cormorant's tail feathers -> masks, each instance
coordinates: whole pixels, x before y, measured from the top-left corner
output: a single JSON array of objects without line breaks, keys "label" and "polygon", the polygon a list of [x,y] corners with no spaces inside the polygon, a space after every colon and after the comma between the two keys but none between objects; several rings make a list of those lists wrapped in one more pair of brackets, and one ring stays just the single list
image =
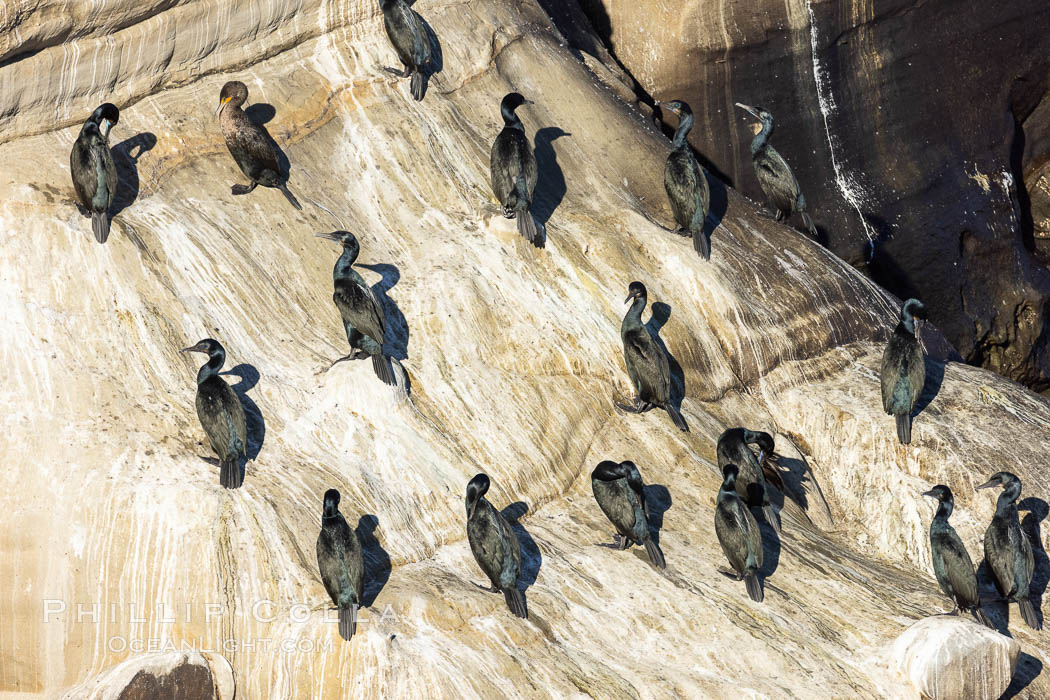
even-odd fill
[{"label": "cormorant's tail feathers", "polygon": [[810,217],[805,211],[801,212],[801,217],[810,235],[815,239],[819,238],[817,230],[812,221]]},{"label": "cormorant's tail feathers", "polygon": [[710,261],[710,242],[708,238],[701,229],[698,231],[694,231],[692,236],[693,240],[694,248],[699,255],[706,261]]},{"label": "cormorant's tail feathers", "polygon": [[655,567],[662,570],[666,568],[665,560],[662,553],[656,543],[650,538],[645,540],[643,544],[651,564]]},{"label": "cormorant's tail feathers", "polygon": [[682,431],[689,432],[688,426],[680,412],[676,408],[669,404],[666,404],[665,408],[675,425]]},{"label": "cormorant's tail feathers", "polygon": [[781,529],[779,519],[772,506],[767,504],[762,507],[763,514],[765,519],[778,535],[781,533]]},{"label": "cormorant's tail feathers", "polygon": [[510,611],[516,616],[520,618],[527,619],[527,613],[523,596],[516,586],[503,589],[506,604]]},{"label": "cormorant's tail feathers", "polygon": [[1031,628],[1035,630],[1040,630],[1042,626],[1040,622],[1034,604],[1027,598],[1018,601],[1018,604],[1022,619]]},{"label": "cormorant's tail feathers", "polygon": [[349,642],[356,631],[358,612],[358,605],[352,602],[350,607],[343,607],[339,608],[339,620],[338,624],[340,637]]},{"label": "cormorant's tail feathers", "polygon": [[746,588],[749,596],[754,602],[762,602],[764,598],[764,594],[756,572],[752,572],[744,575]]},{"label": "cormorant's tail feathers", "polygon": [[518,210],[516,218],[518,230],[520,234],[537,248],[544,248],[544,242],[540,235],[539,229],[530,211],[526,208]]},{"label": "cormorant's tail feathers", "polygon": [[239,457],[232,457],[232,458],[220,461],[220,483],[224,488],[231,489],[241,488],[243,481],[243,475],[240,468]]},{"label": "cormorant's tail feathers", "polygon": [[420,71],[414,71],[411,76],[411,91],[413,98],[417,101],[422,101],[424,96],[424,74]]},{"label": "cormorant's tail feathers", "polygon": [[391,386],[395,385],[395,380],[393,375],[389,358],[381,354],[372,355],[373,368],[377,377],[384,383]]},{"label": "cormorant's tail feathers", "polygon": [[107,241],[110,230],[110,222],[106,212],[92,212],[91,216],[92,220],[92,229],[97,242],[101,244]]},{"label": "cormorant's tail feathers", "polygon": [[302,211],[302,207],[296,198],[291,192],[286,183],[281,183],[279,187],[281,191],[292,205],[298,210]]},{"label": "cormorant's tail feathers", "polygon": [[898,437],[901,444],[908,445],[911,441],[911,418],[909,414],[897,414],[895,417]]}]

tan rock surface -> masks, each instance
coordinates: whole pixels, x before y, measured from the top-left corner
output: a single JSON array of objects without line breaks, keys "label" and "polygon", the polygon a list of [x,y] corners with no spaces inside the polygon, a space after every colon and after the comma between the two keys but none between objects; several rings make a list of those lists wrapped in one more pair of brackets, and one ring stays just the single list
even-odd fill
[{"label": "tan rock surface", "polygon": [[[217,21],[213,3],[156,4],[158,14],[103,18],[75,40],[44,24],[45,3],[16,21],[22,34],[66,40],[3,68],[0,82],[41,72],[8,102],[1,140],[0,348],[7,366],[0,488],[0,692],[52,698],[134,658],[190,646],[228,659],[241,698],[580,696],[697,697],[908,697],[910,682],[885,660],[887,647],[915,620],[948,607],[931,577],[925,530],[933,510],[918,494],[934,482],[949,483],[958,493],[954,523],[975,557],[995,499],[968,488],[1001,467],[1021,475],[1027,496],[1047,499],[1048,402],[988,372],[949,363],[937,396],[916,420],[913,448],[902,449],[879,403],[877,365],[897,304],[825,250],[765,219],[732,190],[706,265],[683,240],[651,223],[668,220],[661,165],[670,145],[565,49],[537,7],[527,3],[421,1],[415,6],[440,38],[444,67],[421,104],[379,67],[394,61],[375,6],[355,0],[338,3],[243,2]],[[776,433],[787,490],[783,541],[767,550],[768,587],[762,606],[714,569],[725,564],[713,532],[714,440],[725,426],[740,423]],[[380,286],[392,330],[389,346],[412,376],[413,402],[399,405],[362,361],[316,374],[346,346],[330,295],[336,247],[312,236],[341,226],[359,235],[367,280]],[[618,335],[626,286],[634,278],[671,309],[659,332],[683,372],[690,434],[679,434],[663,413],[619,415],[611,400],[630,391]],[[253,415],[253,453],[243,490],[221,490],[193,409],[195,361],[177,351],[207,335],[221,340]],[[109,243],[98,246],[72,203],[67,156],[80,120],[104,99],[123,108],[110,142],[132,152],[156,139],[122,175],[139,195],[116,215]],[[547,249],[534,252],[497,212],[488,188],[488,148],[499,128],[498,99],[512,88],[537,101],[521,113],[542,157],[537,211],[549,219]],[[344,515],[367,531],[374,603],[352,644],[339,641],[313,559],[322,493],[339,487]],[[470,585],[482,579],[464,537],[463,489],[482,469],[493,477],[492,502],[520,514],[530,621],[512,619],[500,599]],[[240,179],[212,115],[223,81],[245,81],[251,104],[276,108],[268,127],[287,154],[302,214],[271,189],[233,198],[228,187]],[[590,495],[589,471],[602,458],[632,458],[653,490],[668,570],[653,572],[640,553],[596,548],[612,532]],[[1011,613],[1009,631],[1022,647],[1020,697],[1046,697],[1047,643]],[[199,74],[155,52],[204,60]],[[943,342],[932,329],[925,338],[935,355]],[[128,23],[109,39],[101,28]]]}]

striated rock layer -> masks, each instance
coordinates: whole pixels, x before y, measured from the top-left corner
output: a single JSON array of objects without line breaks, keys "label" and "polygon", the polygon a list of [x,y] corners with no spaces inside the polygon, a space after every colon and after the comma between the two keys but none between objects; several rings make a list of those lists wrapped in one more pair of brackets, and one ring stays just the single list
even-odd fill
[{"label": "striated rock layer", "polygon": [[[711,263],[656,222],[670,223],[661,176],[669,142],[622,100],[616,70],[578,56],[534,3],[418,1],[415,6],[440,40],[441,66],[421,104],[380,68],[395,62],[373,3],[338,2],[74,4],[75,33],[48,2],[0,19],[20,40],[0,74],[6,108],[0,127],[0,280],[5,469],[0,474],[0,692],[22,697],[80,696],[145,669],[159,685],[168,674],[211,674],[218,697],[228,697],[226,658],[240,698],[583,696],[712,697],[915,697],[914,685],[888,655],[893,640],[918,619],[951,608],[933,582],[925,534],[933,508],[919,494],[935,482],[948,483],[958,494],[953,522],[976,560],[995,497],[971,488],[1004,467],[1025,480],[1025,526],[1038,542],[1045,508],[1050,403],[988,371],[943,362],[950,347],[932,327],[923,338],[931,355],[928,394],[909,449],[901,448],[879,401],[877,366],[898,305],[857,272],[796,232],[762,217],[737,192],[717,187]],[[781,454],[783,539],[767,541],[765,603],[752,604],[741,585],[716,572],[724,563],[712,526],[717,475],[714,440],[726,425],[772,431]],[[389,350],[411,375],[412,400],[399,403],[363,361],[319,373],[346,345],[330,292],[337,247],[312,235],[339,228],[354,231],[363,244],[362,271],[387,309]],[[177,351],[209,335],[228,349],[227,375],[248,409],[251,460],[242,490],[222,490],[193,408],[196,361]],[[630,392],[618,334],[627,284],[635,278],[647,284],[657,333],[670,351],[691,433],[679,433],[663,412],[620,415],[612,401]],[[547,230],[547,249],[535,251],[498,212],[488,187],[488,149],[500,126],[498,100],[514,88],[538,103],[521,111],[540,166],[535,212]],[[463,491],[479,470],[492,476],[492,503],[517,518],[530,620],[511,618],[500,596],[485,593],[465,539]],[[123,183],[110,241],[99,246],[73,204],[67,159],[80,119],[104,99],[123,108],[112,135]],[[341,490],[343,514],[363,535],[370,575],[363,620],[351,644],[341,642],[313,559],[323,492]],[[301,214],[272,189],[234,198],[228,186],[243,181],[222,143],[214,113],[220,86],[231,78],[248,84],[250,109],[285,149]],[[589,471],[606,458],[635,460],[645,478],[668,569],[654,572],[640,552],[598,548],[613,532],[590,495]],[[1014,697],[1048,696],[1046,639],[1020,625],[1017,611],[988,604],[992,619],[1020,645]],[[1046,555],[1038,545],[1038,588],[1046,586]]]},{"label": "striated rock layer", "polygon": [[777,120],[772,142],[792,167],[823,240],[834,252],[904,299],[915,295],[927,303],[932,317],[967,362],[983,366],[1041,391],[1050,388],[1050,271],[1045,216],[1048,201],[1040,182],[1050,158],[1050,32],[1050,6],[1039,0],[1021,0],[990,4],[908,0],[845,3],[829,0],[744,3],[708,0],[667,3],[632,0],[578,0],[617,57],[655,100],[687,99],[698,119],[690,140],[722,176],[754,200],[764,199],[749,158],[750,118],[734,106],[735,101],[768,108]]}]

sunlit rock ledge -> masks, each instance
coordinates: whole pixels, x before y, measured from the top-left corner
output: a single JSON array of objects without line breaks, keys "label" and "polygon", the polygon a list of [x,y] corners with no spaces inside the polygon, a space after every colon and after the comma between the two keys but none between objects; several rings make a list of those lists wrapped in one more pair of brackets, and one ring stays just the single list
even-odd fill
[{"label": "sunlit rock ledge", "polygon": [[[971,488],[1004,467],[1023,478],[1027,527],[1041,539],[1050,404],[989,372],[943,361],[948,348],[935,328],[926,328],[931,400],[915,421],[913,446],[903,449],[880,405],[877,370],[883,344],[896,321],[897,301],[795,231],[760,216],[746,199],[717,186],[711,263],[670,231],[661,173],[669,143],[563,44],[537,5],[498,2],[416,3],[441,42],[443,66],[421,104],[380,67],[394,63],[376,6],[357,2],[293,4],[246,2],[222,22],[204,1],[103,18],[77,3],[92,31],[64,36],[32,12],[17,21],[20,34],[59,42],[0,70],[5,86],[34,70],[51,83],[27,82],[1,126],[0,347],[6,367],[0,499],[0,693],[19,698],[77,695],[146,667],[169,670],[206,663],[218,678],[228,662],[238,698],[583,696],[614,697],[917,697],[916,687],[890,656],[890,646],[914,621],[952,608],[933,581],[925,533],[933,508],[918,495],[933,483],[948,483],[958,494],[953,522],[976,560],[995,496]],[[715,438],[736,423],[775,433],[785,482],[782,541],[768,545],[766,602],[752,604],[741,585],[716,573],[725,564],[713,530]],[[412,402],[399,403],[364,363],[345,363],[318,375],[346,346],[330,291],[336,246],[312,235],[341,228],[355,232],[393,330],[387,344],[412,377]],[[690,434],[680,434],[662,412],[621,415],[612,400],[630,393],[618,332],[627,284],[635,278],[647,284],[659,334],[681,369]],[[244,489],[222,490],[193,408],[196,361],[177,351],[207,335],[226,345],[228,379],[246,399],[253,444]],[[488,194],[488,151],[499,126],[498,99],[513,88],[538,102],[521,113],[542,169],[536,211],[548,231],[545,251],[527,247]],[[491,502],[518,519],[530,620],[510,617],[500,596],[484,593],[465,538],[463,496],[467,480],[481,470],[492,476]],[[272,189],[233,198],[229,186],[242,180],[222,142],[214,112],[220,86],[241,79],[291,164],[290,186],[305,206],[300,214]],[[342,491],[342,512],[366,539],[371,607],[351,644],[338,639],[314,557],[323,491]],[[123,108],[112,136],[124,185],[110,241],[99,246],[73,204],[67,157],[82,117],[105,99]],[[589,472],[605,458],[635,460],[650,489],[668,569],[654,572],[640,552],[598,548],[613,532],[590,495]],[[992,604],[992,619],[1021,646],[1012,687],[1019,697],[1047,697],[1047,642]],[[203,68],[192,76],[154,57],[153,35]],[[102,45],[114,57],[104,80],[81,63]]]}]

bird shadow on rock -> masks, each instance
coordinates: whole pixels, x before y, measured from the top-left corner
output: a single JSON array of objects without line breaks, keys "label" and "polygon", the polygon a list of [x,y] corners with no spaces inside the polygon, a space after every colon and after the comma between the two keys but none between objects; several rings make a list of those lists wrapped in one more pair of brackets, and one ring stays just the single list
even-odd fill
[{"label": "bird shadow on rock", "polygon": [[1016,669],[1009,685],[999,700],[1010,700],[1021,696],[1021,692],[1031,684],[1042,672],[1043,665],[1040,659],[1021,651]]},{"label": "bird shadow on rock", "polygon": [[536,131],[534,139],[534,151],[537,167],[537,182],[533,197],[531,212],[543,230],[543,236],[545,240],[547,223],[564,198],[567,191],[567,186],[563,171],[557,161],[557,155],[553,143],[556,139],[572,135],[558,127],[545,127]]},{"label": "bird shadow on rock", "polygon": [[922,413],[938,395],[944,380],[946,363],[928,356],[924,356],[925,368],[925,376],[923,390],[911,414],[913,418]]},{"label": "bird shadow on rock", "polygon": [[360,516],[356,530],[361,544],[365,561],[367,577],[365,588],[362,598],[362,604],[366,607],[371,607],[389,579],[392,571],[392,564],[389,555],[378,540],[375,533],[379,525],[378,517],[371,514]]},{"label": "bird shadow on rock", "polygon": [[780,538],[772,526],[762,517],[761,508],[757,508],[751,510],[759,524],[763,551],[763,563],[758,573],[764,587],[766,579],[770,578],[778,568],[781,551],[781,545]]},{"label": "bird shadow on rock", "polygon": [[542,565],[542,555],[533,538],[519,521],[529,510],[527,503],[518,501],[504,508],[501,512],[513,530],[521,546],[522,554],[521,572],[518,581],[523,594],[537,579],[539,571]]},{"label": "bird shadow on rock", "polygon": [[812,479],[808,466],[803,460],[779,456],[775,465],[769,463],[765,468],[774,468],[785,489],[769,489],[769,495],[770,501],[776,508],[778,512],[783,510],[785,498],[789,497],[797,503],[805,512],[809,506],[806,490],[804,484]]},{"label": "bird shadow on rock", "polygon": [[659,333],[671,316],[671,308],[668,304],[661,302],[654,302],[651,307],[650,319],[645,325],[655,341],[668,358],[671,385],[670,390],[670,402],[681,414],[681,405],[685,395],[685,384],[683,371],[679,363],[667,348]]},{"label": "bird shadow on rock", "polygon": [[1006,601],[1002,599],[994,582],[994,576],[983,557],[977,568],[976,573],[981,609],[997,631],[1004,636],[1012,638],[1009,628],[1010,606]]},{"label": "bird shadow on rock", "polygon": [[428,42],[430,46],[430,59],[424,72],[424,97],[429,86],[429,81],[432,76],[440,73],[443,69],[443,55],[440,41],[435,31],[428,21],[417,13],[426,34]]},{"label": "bird shadow on rock", "polygon": [[143,154],[151,150],[157,144],[157,138],[152,132],[142,132],[116,145],[112,149],[114,164],[118,178],[118,186],[114,197],[110,215],[114,217],[128,207],[137,199],[140,189],[140,180],[137,167],[137,163]]},{"label": "bird shadow on rock", "polygon": [[[263,126],[274,118],[276,110],[273,106],[267,103],[258,102],[252,104],[243,111],[256,125]],[[268,129],[264,129],[265,137],[276,153],[281,177],[287,181],[290,176],[290,162],[282,148],[273,138]]]},{"label": "bird shadow on rock", "polygon": [[724,182],[710,172],[705,170],[705,176],[708,183],[710,195],[709,209],[704,224],[703,235],[707,236],[713,254],[714,246],[712,236],[723,220],[728,207],[728,190]]},{"label": "bird shadow on rock", "polygon": [[247,392],[256,386],[260,378],[258,370],[253,365],[242,363],[221,374],[225,376],[237,376],[241,381],[230,385],[241,402],[245,412],[247,438],[246,455],[248,460],[255,460],[260,452],[265,438],[265,422],[260,410],[253,400],[248,396]]},{"label": "bird shadow on rock", "polygon": [[386,321],[386,328],[384,342],[384,352],[390,356],[400,361],[406,359],[410,333],[405,317],[396,304],[387,294],[400,280],[400,272],[398,266],[391,264],[378,263],[374,264],[357,264],[356,266],[377,273],[383,278],[371,288],[382,306]]},{"label": "bird shadow on rock", "polygon": [[665,512],[669,510],[673,502],[669,491],[664,485],[650,484],[644,487],[645,500],[648,511],[648,521],[653,539],[659,547],[660,535],[663,528],[663,517]]}]

